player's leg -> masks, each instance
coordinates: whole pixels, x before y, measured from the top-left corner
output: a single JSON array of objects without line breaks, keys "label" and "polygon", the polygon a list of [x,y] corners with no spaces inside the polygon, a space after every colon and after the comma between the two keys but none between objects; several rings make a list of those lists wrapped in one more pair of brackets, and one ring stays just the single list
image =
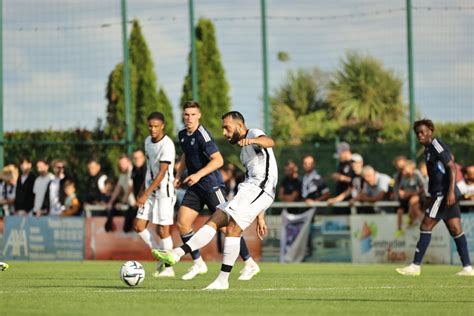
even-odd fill
[{"label": "player's leg", "polygon": [[431,238],[433,228],[435,227],[439,220],[438,213],[442,206],[443,196],[440,196],[434,199],[433,199],[430,205],[426,211],[425,216],[420,226],[420,236],[418,242],[416,246],[414,258],[412,264],[406,267],[402,268],[397,268],[396,270],[399,274],[406,275],[410,275],[415,276],[420,275],[421,271],[420,266],[427,248],[428,248]]},{"label": "player's leg", "polygon": [[472,267],[469,255],[469,249],[468,251],[467,241],[462,228],[460,217],[450,218],[445,220],[445,223],[449,231],[455,242],[459,256],[463,266],[463,269],[456,275],[463,276],[474,276],[474,271]]},{"label": "player's leg", "polygon": [[172,265],[179,261],[185,255],[203,247],[209,243],[214,237],[216,233],[217,229],[226,225],[228,221],[228,215],[221,210],[218,209],[212,216],[207,223],[196,232],[191,239],[178,248],[174,248],[171,252],[155,251],[154,250],[153,254],[156,258],[164,262]]},{"label": "player's leg", "polygon": [[[239,254],[242,259],[244,263],[244,269],[240,270],[241,275],[240,280],[249,280],[261,270],[258,265],[252,258],[249,251],[245,240],[243,236],[240,239],[240,250]],[[224,193],[220,187],[213,194],[209,194],[207,199],[206,204],[211,212],[215,212],[216,208],[221,204],[227,201],[225,197]],[[222,227],[221,230],[226,236],[226,227]]]},{"label": "player's leg", "polygon": [[[170,251],[173,247],[173,243],[170,232],[170,226],[173,224],[174,206],[176,199],[173,197],[159,197],[157,200],[157,205],[158,207],[154,209],[153,216],[153,223],[157,225],[157,229],[160,240],[161,249],[165,251]],[[155,275],[158,277],[174,277],[175,273],[173,269],[170,265],[164,264],[164,269],[160,272]]]},{"label": "player's leg", "polygon": [[139,208],[137,212],[136,218],[134,224],[134,229],[135,231],[150,249],[158,248],[158,245],[150,230],[147,227],[148,223],[152,218],[152,213],[155,201],[154,202],[154,198],[149,198],[143,207]]}]

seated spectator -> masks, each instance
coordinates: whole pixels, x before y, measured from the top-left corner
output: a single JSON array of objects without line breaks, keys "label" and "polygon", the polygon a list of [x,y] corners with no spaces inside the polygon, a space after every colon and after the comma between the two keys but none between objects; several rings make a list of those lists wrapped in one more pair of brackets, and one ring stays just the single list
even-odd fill
[{"label": "seated spectator", "polygon": [[85,197],[85,204],[99,204],[104,201],[105,188],[105,184],[107,177],[101,170],[101,166],[97,159],[90,159],[87,165],[88,169],[89,177],[87,181],[87,191]]},{"label": "seated spectator", "polygon": [[316,165],[316,162],[313,156],[309,155],[305,155],[302,160],[302,166],[305,173],[302,182],[301,195],[304,201],[308,203],[311,203],[315,201],[326,201],[330,196],[330,192],[324,179],[319,175],[315,169]]},{"label": "seated spectator", "polygon": [[3,182],[1,188],[0,204],[3,210],[3,214],[8,216],[9,215],[13,215],[15,211],[15,207],[14,206],[15,202],[16,186],[17,181],[19,172],[15,165],[11,164],[4,167],[2,172],[0,174],[0,178]]},{"label": "seated spectator", "polygon": [[49,186],[49,183],[54,179],[54,175],[49,172],[49,165],[45,159],[39,159],[36,164],[38,175],[36,179],[33,187],[33,191],[35,195],[33,211],[36,215],[36,216],[40,216],[48,213],[42,208],[44,203],[46,192]]},{"label": "seated spectator", "polygon": [[137,214],[138,207],[136,205],[136,200],[139,196],[145,181],[146,173],[147,169],[145,153],[140,149],[138,149],[133,152],[132,157],[132,165],[133,165],[131,177],[133,186],[133,199],[131,199],[132,202],[130,206],[125,215],[125,219],[123,229],[123,231],[127,233],[133,231],[133,225],[135,218]]},{"label": "seated spectator", "polygon": [[115,207],[117,208],[123,205],[134,205],[135,203],[134,197],[132,193],[133,192],[132,169],[133,167],[130,160],[127,155],[123,154],[119,158],[118,162],[120,174],[116,185],[112,193],[110,198],[107,202],[107,210],[110,211]]},{"label": "seated spectator", "polygon": [[17,180],[15,197],[15,214],[22,216],[29,214],[33,209],[35,196],[33,190],[34,183],[37,176],[32,172],[32,164],[31,160],[25,157],[20,160],[20,165],[21,175]]},{"label": "seated spectator", "polygon": [[298,168],[296,164],[293,160],[288,160],[285,165],[284,170],[285,177],[284,178],[279,189],[278,196],[279,200],[285,202],[293,202],[297,201],[301,198],[301,194],[302,182],[299,177],[298,172]]},{"label": "seated spectator", "polygon": [[81,211],[80,202],[76,195],[76,189],[74,181],[70,180],[66,180],[64,184],[64,189],[66,197],[64,204],[64,210],[59,214],[62,216],[76,216],[81,214]]},{"label": "seated spectator", "polygon": [[364,179],[363,181],[362,175],[362,171],[364,163],[363,158],[360,154],[354,153],[351,158],[351,166],[354,172],[354,176],[352,179],[350,187],[340,194],[332,198],[328,199],[328,203],[329,205],[349,199],[354,198],[360,194],[362,190]]},{"label": "seated spectator", "polygon": [[474,201],[474,165],[468,165],[463,168],[463,179],[457,183],[457,185],[462,195],[462,200],[467,200]]},{"label": "seated spectator", "polygon": [[416,170],[416,166],[414,162],[410,160],[407,160],[404,167],[398,188],[398,201],[400,202],[400,206],[397,210],[397,229],[396,236],[402,236],[403,234],[402,222],[404,213],[408,213],[409,217],[409,226],[416,222],[420,222],[423,217],[423,212],[421,208],[424,198],[424,193],[423,180],[420,172]]},{"label": "seated spectator", "polygon": [[[364,180],[364,184],[361,193],[352,199],[351,202],[368,202],[372,203],[383,200],[387,198],[387,194],[389,190],[391,179],[388,175],[382,173],[376,172],[374,168],[368,165],[366,165],[362,170],[362,176]],[[360,209],[357,211],[364,212],[372,213],[375,211],[382,211],[378,208],[376,209],[372,208]]]},{"label": "seated spectator", "polygon": [[393,175],[393,186],[392,197],[390,197],[394,200],[399,200],[398,193],[400,183],[402,176],[403,171],[407,160],[407,157],[403,155],[398,155],[400,156],[395,157],[393,161],[393,164],[396,170],[396,171]]},{"label": "seated spectator", "polygon": [[423,160],[419,162],[418,169],[420,172],[421,177],[423,182],[424,194],[425,197],[429,197],[430,195],[428,191],[429,180],[427,168],[426,164],[427,163]]},{"label": "seated spectator", "polygon": [[352,155],[349,143],[341,142],[337,147],[337,154],[339,161],[338,168],[337,172],[332,174],[332,178],[336,183],[335,195],[337,196],[347,190],[351,185],[352,179],[354,176],[354,172],[351,166],[351,159]]}]

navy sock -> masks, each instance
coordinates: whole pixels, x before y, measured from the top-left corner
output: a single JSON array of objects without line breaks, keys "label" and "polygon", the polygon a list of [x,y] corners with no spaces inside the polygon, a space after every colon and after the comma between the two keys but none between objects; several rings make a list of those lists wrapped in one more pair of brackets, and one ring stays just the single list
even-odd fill
[{"label": "navy sock", "polygon": [[421,265],[421,263],[427,248],[428,248],[431,238],[431,231],[421,231],[420,233],[420,237],[416,247],[413,263],[417,265]]},{"label": "navy sock", "polygon": [[[184,235],[181,235],[181,240],[182,238],[183,243],[185,243],[189,240],[191,239],[194,234],[194,232],[192,231]],[[198,249],[196,250],[191,252],[191,256],[193,260],[199,259],[200,257],[200,253]]]},{"label": "navy sock", "polygon": [[243,237],[241,237],[240,242],[240,250],[239,254],[241,258],[245,261],[249,259],[251,257],[245,241]]},{"label": "navy sock", "polygon": [[462,263],[463,267],[470,266],[471,264],[469,256],[469,253],[467,245],[467,241],[465,236],[464,233],[461,234],[455,237],[453,237],[455,242],[460,259]]}]

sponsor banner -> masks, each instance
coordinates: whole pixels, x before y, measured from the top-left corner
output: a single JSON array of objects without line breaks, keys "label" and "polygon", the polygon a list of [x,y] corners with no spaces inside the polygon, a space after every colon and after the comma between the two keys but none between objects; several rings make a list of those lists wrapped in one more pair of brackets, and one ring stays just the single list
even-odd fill
[{"label": "sponsor banner", "polygon": [[302,262],[306,255],[312,219],[315,212],[315,208],[312,208],[301,214],[290,214],[284,209],[281,215],[282,219],[282,231],[280,247],[280,261],[284,263],[289,262]]},{"label": "sponsor banner", "polygon": [[2,255],[5,260],[11,260],[15,259],[22,260],[83,260],[84,256],[84,219],[80,218],[65,218],[53,216],[40,218],[21,216],[10,216],[5,218],[5,223],[3,240]]},{"label": "sponsor banner", "polygon": [[324,215],[322,216],[315,216],[311,229],[311,250],[309,256],[305,258],[305,261],[318,262],[351,262],[351,243],[350,220],[350,216],[341,215],[335,216]]},{"label": "sponsor banner", "polygon": [[[419,229],[418,225],[413,225],[405,228],[404,233],[400,236],[396,235],[397,216],[393,214],[385,214],[383,215],[352,215],[350,219],[351,226],[352,246],[352,262],[357,263],[378,263],[401,262],[411,262],[419,236]],[[451,260],[450,241],[450,236],[444,224],[442,222],[434,228],[430,245],[423,259],[423,263],[428,263],[449,264]],[[407,223],[407,217],[404,217],[404,223]]]},{"label": "sponsor banner", "polygon": [[[467,241],[468,249],[470,257],[472,263],[474,260],[474,213],[466,214],[463,213],[462,215],[461,221],[464,233],[466,237]],[[461,264],[460,258],[457,252],[457,249],[453,238],[451,238],[451,255],[452,261],[451,259],[452,264]]]},{"label": "sponsor banner", "polygon": [[[85,259],[95,260],[137,260],[150,261],[154,260],[149,249],[138,235],[134,232],[124,233],[123,229],[124,217],[114,217],[113,222],[114,230],[109,232],[104,231],[106,217],[92,217],[86,219]],[[201,254],[205,260],[216,261],[222,260],[222,251],[224,239],[222,234],[218,239],[217,235],[208,245],[201,249]],[[261,256],[261,242],[256,236],[256,224],[254,223],[243,233],[246,240],[250,253],[254,259],[259,260]],[[173,224],[171,231],[174,246],[183,245],[178,230]],[[199,216],[194,223],[194,231],[197,231],[208,220],[209,216]],[[157,241],[159,242],[159,238],[156,232],[156,226],[150,223],[148,227]],[[187,255],[182,260],[191,260],[191,256]]]}]

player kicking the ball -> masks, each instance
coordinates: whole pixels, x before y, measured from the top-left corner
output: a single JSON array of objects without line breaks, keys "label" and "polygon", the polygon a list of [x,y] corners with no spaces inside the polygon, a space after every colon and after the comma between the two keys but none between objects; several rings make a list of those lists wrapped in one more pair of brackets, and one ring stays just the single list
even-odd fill
[{"label": "player kicking the ball", "polygon": [[224,290],[229,288],[229,276],[233,266],[239,254],[241,236],[243,231],[257,218],[257,234],[260,239],[265,235],[267,228],[264,219],[264,211],[273,204],[278,176],[276,160],[272,148],[275,142],[260,129],[247,129],[243,116],[238,112],[232,111],[222,115],[222,125],[224,135],[231,144],[237,144],[242,147],[240,157],[242,163],[246,169],[246,180],[240,184],[238,192],[233,200],[219,204],[216,211],[208,222],[188,241],[183,245],[170,251],[152,250],[154,257],[165,263],[172,265],[179,261],[182,256],[204,246],[210,242],[216,234],[216,230],[226,226],[226,235],[224,246],[223,262],[217,279],[208,286],[206,290]]},{"label": "player kicking the ball", "polygon": [[425,252],[429,245],[431,238],[432,231],[439,221],[443,220],[455,242],[459,256],[463,265],[463,269],[456,275],[463,276],[474,276],[474,272],[470,261],[466,238],[461,226],[459,199],[460,193],[456,185],[455,174],[456,171],[454,161],[448,147],[436,138],[433,139],[434,125],[431,120],[425,119],[414,122],[414,130],[420,144],[425,147],[425,158],[429,179],[429,192],[431,196],[431,200],[420,227],[420,237],[417,244],[413,262],[408,267],[395,269],[400,274],[405,275],[418,276],[421,272],[420,266]]},{"label": "player kicking the ball", "polygon": [[[165,120],[164,115],[159,112],[152,112],[148,117],[148,128],[150,136],[146,138],[144,143],[147,162],[147,171],[145,181],[145,191],[138,197],[137,202],[138,209],[134,229],[143,240],[152,250],[159,247],[147,226],[150,221],[154,224],[158,225],[158,231],[161,241],[161,248],[165,250],[171,250],[173,246],[172,239],[170,233],[170,227],[173,223],[173,219],[174,205],[176,201],[173,183],[174,180],[173,173],[175,157],[175,147],[173,142],[168,136],[164,134]],[[164,269],[161,265],[153,275],[155,277],[175,277],[173,267],[165,265]]]}]

